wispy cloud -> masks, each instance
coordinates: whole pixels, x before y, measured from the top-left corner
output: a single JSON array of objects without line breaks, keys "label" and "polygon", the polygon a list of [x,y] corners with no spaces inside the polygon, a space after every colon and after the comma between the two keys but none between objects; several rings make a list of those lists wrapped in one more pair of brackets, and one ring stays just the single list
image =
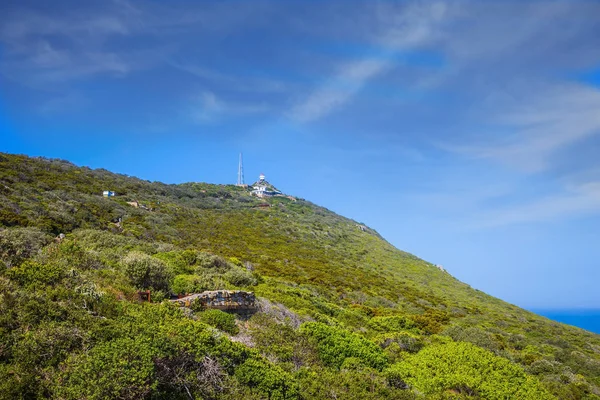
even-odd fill
[{"label": "wispy cloud", "polygon": [[3,24],[0,33],[4,40],[16,45],[19,40],[47,35],[63,35],[71,37],[92,36],[99,37],[116,34],[128,34],[129,30],[125,21],[116,16],[110,15],[98,15],[94,16],[73,14],[65,16],[57,16],[53,17],[32,12],[23,12],[15,12],[7,23]]},{"label": "wispy cloud", "polygon": [[229,74],[209,68],[201,66],[170,61],[169,64],[175,68],[188,73],[196,77],[214,84],[221,84],[226,86],[230,89],[235,91],[261,93],[266,92],[266,93],[273,92],[278,93],[283,92],[289,89],[289,84],[275,79],[262,78],[236,74]]},{"label": "wispy cloud", "polygon": [[[578,142],[596,135],[600,135],[600,91],[592,87],[575,84],[563,84],[541,88],[537,88],[530,93],[524,93],[522,98],[507,97],[499,102],[492,101],[484,111],[487,115],[487,124],[495,135],[474,134],[474,143],[462,145],[442,145],[443,148],[477,158],[487,158],[497,160],[531,173],[543,171],[549,167],[555,154]],[[487,141],[477,145],[476,141]]]},{"label": "wispy cloud", "polygon": [[110,37],[129,35],[129,30],[126,23],[119,16],[100,12],[96,15],[76,13],[51,16],[29,11],[14,11],[8,21],[0,27],[0,40],[5,46],[5,51],[0,63],[0,71],[4,76],[31,86],[36,86],[79,79],[103,73],[123,76],[132,69],[121,55],[105,48],[104,44]]},{"label": "wispy cloud", "polygon": [[[27,5],[11,7],[0,21],[0,44],[4,45],[0,59],[0,76],[34,89],[49,90],[66,84],[100,76],[121,78],[136,72],[167,64],[177,51],[187,55],[201,53],[203,43],[210,43],[207,33],[212,40],[257,23],[267,16],[269,7],[264,4],[241,5],[232,10],[229,5],[217,3],[200,3],[179,7],[143,0],[134,3],[127,0],[86,2],[77,7],[68,7],[64,4],[57,4],[56,9],[43,11]],[[246,83],[241,79],[234,84],[246,91],[282,91],[280,83],[266,79],[255,79]],[[209,70],[188,66],[176,66],[198,76],[204,74],[206,79],[226,81],[225,75],[218,76]]]},{"label": "wispy cloud", "polygon": [[261,103],[252,104],[235,102],[227,102],[219,98],[213,93],[209,91],[203,91],[193,103],[190,112],[192,118],[195,122],[203,124],[219,122],[221,118],[235,116],[247,116],[267,112],[270,108],[267,104]]},{"label": "wispy cloud", "polygon": [[320,119],[330,114],[347,103],[372,79],[392,69],[398,61],[394,61],[394,55],[424,44],[433,37],[435,26],[444,16],[446,8],[444,3],[435,3],[428,6],[413,6],[400,11],[392,10],[392,20],[388,14],[381,17],[388,28],[374,39],[374,45],[381,49],[377,56],[367,56],[356,61],[342,63],[334,74],[304,99],[292,107],[288,114],[292,119],[301,122],[308,122]]},{"label": "wispy cloud", "polygon": [[486,228],[527,223],[543,223],[583,216],[587,215],[600,214],[600,181],[593,181],[588,183],[569,188],[562,193],[552,195],[539,198],[531,202],[507,208],[496,208],[476,215],[471,225],[477,228]]}]

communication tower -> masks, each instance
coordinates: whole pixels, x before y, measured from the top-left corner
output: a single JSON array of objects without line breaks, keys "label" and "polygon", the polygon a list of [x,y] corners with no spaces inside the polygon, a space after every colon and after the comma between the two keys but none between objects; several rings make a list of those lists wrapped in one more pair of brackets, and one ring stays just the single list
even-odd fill
[{"label": "communication tower", "polygon": [[237,186],[243,186],[245,185],[244,181],[243,164],[243,158],[242,153],[240,153],[239,158],[238,173]]}]

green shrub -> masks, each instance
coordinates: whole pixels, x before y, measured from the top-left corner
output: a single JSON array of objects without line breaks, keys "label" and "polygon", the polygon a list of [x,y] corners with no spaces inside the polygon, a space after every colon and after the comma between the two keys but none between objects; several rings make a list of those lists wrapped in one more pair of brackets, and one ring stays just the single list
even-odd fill
[{"label": "green shrub", "polygon": [[269,360],[277,360],[278,362],[285,363],[291,368],[299,368],[306,365],[312,365],[318,363],[318,358],[315,347],[308,342],[308,339],[292,326],[295,322],[289,318],[285,318],[272,308],[269,314],[262,312],[253,315],[248,322],[248,330],[254,343],[254,348],[256,349]]},{"label": "green shrub", "polygon": [[265,360],[257,358],[250,358],[243,364],[236,369],[235,376],[241,383],[250,387],[255,391],[272,400],[281,399],[299,399],[298,386],[292,376],[279,367],[269,364]]},{"label": "green shrub", "polygon": [[40,249],[48,243],[51,237],[36,227],[21,228],[0,229],[0,260],[8,267],[14,266],[19,264],[24,260],[38,253]]},{"label": "green shrub", "polygon": [[161,261],[146,254],[138,251],[132,251],[122,261],[125,272],[134,286],[143,289],[162,290],[169,291],[169,276],[165,264]]},{"label": "green shrub", "polygon": [[207,284],[206,280],[201,277],[197,275],[186,275],[183,274],[175,276],[175,277],[171,286],[173,293],[180,294],[184,294],[201,292],[207,289]]},{"label": "green shrub", "polygon": [[391,332],[410,331],[417,332],[418,330],[415,322],[408,318],[403,316],[380,316],[378,317],[374,317],[370,319],[368,324],[370,328],[378,331]]},{"label": "green shrub", "polygon": [[356,400],[373,400],[388,399],[401,400],[416,399],[415,394],[409,391],[391,387],[383,374],[370,368],[362,366],[353,358],[349,358],[343,369],[339,371],[326,368],[301,368],[296,375],[303,399],[333,399]]},{"label": "green shrub", "polygon": [[159,259],[165,263],[169,268],[173,275],[186,275],[193,274],[195,269],[196,257],[196,252],[191,250],[186,250],[184,251],[172,251],[160,253],[155,254],[154,257]]},{"label": "green shrub", "polygon": [[240,331],[235,322],[235,315],[227,313],[220,310],[210,309],[205,311],[198,313],[199,320],[218,329],[233,335],[237,334]]},{"label": "green shrub", "polygon": [[527,367],[527,371],[531,374],[536,375],[551,374],[555,374],[560,372],[565,368],[558,362],[544,359],[540,359],[535,361]]},{"label": "green shrub", "polygon": [[92,253],[85,250],[77,243],[73,240],[66,239],[59,243],[53,243],[48,246],[46,246],[36,258],[36,260],[46,263],[53,263],[61,266],[66,270],[80,269],[79,270],[99,269],[104,267],[102,263],[98,261]]},{"label": "green shrub", "polygon": [[423,330],[427,334],[434,334],[439,333],[442,329],[443,325],[449,321],[450,319],[446,312],[434,309],[427,309],[424,314],[410,316],[415,323],[419,329]]},{"label": "green shrub", "polygon": [[308,338],[310,342],[316,346],[319,357],[324,364],[339,369],[347,358],[351,357],[355,357],[361,360],[365,365],[379,370],[385,367],[387,363],[387,359],[381,348],[374,343],[358,335],[336,327],[330,326],[317,322],[309,322],[301,325],[300,332]]},{"label": "green shrub", "polygon": [[85,335],[79,328],[55,322],[41,324],[34,330],[30,330],[24,333],[12,350],[14,361],[22,365],[41,367],[57,365],[61,361],[67,358],[71,352],[80,348],[83,342],[86,338]]},{"label": "green shrub", "polygon": [[235,267],[224,274],[224,279],[233,285],[241,287],[255,286],[258,283],[256,278],[252,272],[246,270],[239,267]]},{"label": "green shrub", "polygon": [[0,363],[0,399],[31,399],[44,398],[36,381],[38,380],[34,369],[18,364],[8,364]]},{"label": "green shrub", "polygon": [[453,326],[443,331],[443,334],[448,336],[457,341],[462,341],[472,343],[478,346],[489,350],[497,354],[502,348],[502,344],[494,338],[494,336],[488,332],[476,327],[469,327],[465,328],[458,326]]},{"label": "green shrub", "polygon": [[65,277],[66,271],[60,266],[53,264],[49,264],[32,261],[26,261],[19,266],[8,271],[8,276],[12,279],[24,286],[31,285],[56,285]]},{"label": "green shrub", "polygon": [[422,349],[424,345],[422,339],[417,335],[407,332],[395,332],[391,333],[379,334],[374,340],[383,348],[387,350],[391,347],[395,348],[399,351],[411,353],[416,353]]},{"label": "green shrub", "polygon": [[526,374],[521,367],[488,351],[466,342],[452,343],[432,345],[394,365],[385,371],[391,384],[398,386],[407,385],[427,395],[436,395],[448,391],[492,400],[499,399],[541,400],[554,398],[545,390],[537,379]]},{"label": "green shrub", "polygon": [[26,217],[18,213],[11,209],[4,208],[0,208],[0,225],[11,227],[16,226],[27,226],[29,221]]},{"label": "green shrub", "polygon": [[214,269],[222,271],[226,271],[232,268],[234,266],[222,257],[214,255],[209,253],[203,252],[199,252],[196,256],[196,263],[200,268],[209,269]]},{"label": "green shrub", "polygon": [[154,389],[154,365],[153,360],[157,354],[150,341],[145,339],[125,337],[101,344],[93,348],[89,352],[75,355],[68,360],[64,368],[58,376],[53,385],[55,397],[66,399],[112,399],[116,398],[125,399],[134,399],[145,398]]}]

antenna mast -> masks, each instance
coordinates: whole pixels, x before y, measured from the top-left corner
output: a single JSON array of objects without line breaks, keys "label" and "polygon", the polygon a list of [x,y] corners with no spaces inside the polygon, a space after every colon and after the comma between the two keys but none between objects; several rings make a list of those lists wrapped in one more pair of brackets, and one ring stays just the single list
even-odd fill
[{"label": "antenna mast", "polygon": [[242,153],[240,153],[239,158],[238,175],[237,186],[243,186],[244,184],[243,164],[243,160]]}]

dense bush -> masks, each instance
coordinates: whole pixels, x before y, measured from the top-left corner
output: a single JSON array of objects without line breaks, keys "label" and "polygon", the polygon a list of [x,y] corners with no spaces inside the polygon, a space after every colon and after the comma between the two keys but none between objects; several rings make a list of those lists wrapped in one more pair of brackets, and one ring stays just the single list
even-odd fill
[{"label": "dense bush", "polygon": [[403,358],[403,353],[407,352],[410,353],[416,353],[421,350],[424,346],[423,340],[417,335],[406,332],[396,332],[394,333],[388,333],[377,335],[375,340],[385,351],[390,361],[398,360]]},{"label": "dense bush", "polygon": [[216,328],[233,335],[237,334],[239,330],[235,322],[235,315],[227,313],[220,310],[212,309],[214,310],[208,310],[198,313],[198,318],[203,322]]},{"label": "dense bush", "polygon": [[414,321],[404,316],[383,316],[379,317],[375,317],[369,320],[369,327],[373,329],[378,331],[391,332],[410,331],[417,332],[417,326]]},{"label": "dense bush", "polygon": [[18,267],[12,269],[8,272],[8,276],[15,281],[24,286],[37,284],[40,285],[53,285],[58,284],[67,273],[65,269],[58,265],[50,263],[50,264],[33,261],[27,261]]},{"label": "dense bush", "polygon": [[0,229],[0,261],[4,263],[7,267],[17,265],[24,260],[34,255],[45,245],[49,242],[50,236],[46,234],[36,227],[30,227],[26,228],[22,228]]},{"label": "dense bush", "polygon": [[414,321],[418,328],[423,331],[427,334],[434,334],[438,333],[443,329],[443,325],[447,323],[450,319],[447,313],[443,311],[435,309],[427,309],[425,313],[412,316],[412,320]]},{"label": "dense bush", "polygon": [[288,370],[296,370],[304,366],[313,365],[318,363],[318,356],[315,347],[309,343],[309,340],[296,329],[293,327],[296,321],[292,318],[286,316],[287,312],[280,309],[273,305],[271,308],[262,312],[253,315],[248,322],[249,327],[248,332],[255,348],[269,360],[275,360],[281,365]]},{"label": "dense bush", "polygon": [[299,398],[298,388],[297,384],[291,375],[283,370],[279,367],[270,365],[264,360],[257,358],[249,358],[246,362],[236,369],[235,376],[242,383],[248,386],[266,398],[274,400],[295,399]]},{"label": "dense bush", "polygon": [[303,324],[300,328],[301,333],[308,337],[309,341],[315,344],[320,358],[325,365],[340,368],[344,362],[346,358],[353,357],[359,359],[367,366],[377,369],[381,369],[385,367],[387,363],[386,357],[382,350],[374,343],[358,335],[339,328],[330,326],[317,322],[309,322]]},{"label": "dense bush", "polygon": [[206,290],[213,289],[217,289],[214,285],[213,281],[205,276],[200,276],[195,274],[191,274],[187,275],[182,274],[177,276],[176,275],[171,286],[172,293],[181,294],[198,293]]},{"label": "dense bush", "polygon": [[146,397],[155,387],[153,380],[154,367],[153,360],[159,353],[150,341],[125,337],[98,345],[88,352],[74,355],[67,361],[64,371],[57,376],[53,386],[54,392],[60,397],[66,399],[109,399],[116,398],[133,400]]},{"label": "dense bush", "polygon": [[134,286],[143,289],[161,290],[165,291],[169,289],[169,276],[165,264],[159,260],[139,251],[132,251],[122,261],[125,272]]},{"label": "dense bush", "polygon": [[255,276],[251,272],[244,269],[237,267],[235,267],[230,270],[224,274],[224,279],[233,285],[241,287],[255,286],[258,282]]},{"label": "dense bush", "polygon": [[388,384],[385,376],[381,373],[370,368],[359,368],[343,369],[339,371],[326,368],[314,369],[309,369],[303,368],[296,374],[302,398],[307,399],[325,399],[364,400],[372,400],[387,399],[404,400],[416,399],[417,397],[414,393],[401,389],[392,387]]},{"label": "dense bush", "polygon": [[432,345],[427,347],[416,354],[408,356],[402,361],[387,369],[386,373],[390,382],[397,386],[407,386],[412,387],[427,395],[442,393],[446,391],[493,400],[498,399],[507,399],[538,400],[554,398],[542,386],[538,380],[526,374],[522,368],[503,358],[497,356],[472,344],[463,342]]},{"label": "dense bush", "polygon": [[502,344],[495,339],[493,335],[477,327],[471,327],[465,328],[458,326],[453,326],[443,331],[443,334],[449,336],[456,341],[460,341],[469,342],[498,354],[502,347]]}]

